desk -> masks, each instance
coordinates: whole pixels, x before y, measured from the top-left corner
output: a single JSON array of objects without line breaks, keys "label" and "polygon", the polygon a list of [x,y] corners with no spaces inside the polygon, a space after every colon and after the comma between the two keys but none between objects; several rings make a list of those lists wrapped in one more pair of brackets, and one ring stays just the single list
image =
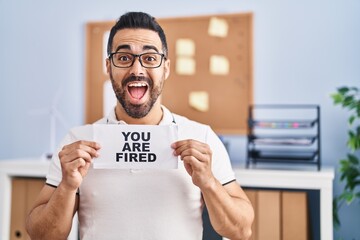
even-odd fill
[{"label": "desk", "polygon": [[[248,169],[236,167],[234,168],[237,180],[241,186],[245,187],[264,188],[295,189],[299,189],[320,190],[320,227],[321,239],[326,240],[333,240],[332,210],[333,188],[334,171],[333,168],[324,168],[320,171],[279,170],[257,169]],[[0,238],[5,240],[9,238],[10,232],[11,186],[11,181],[12,177],[40,177],[45,178],[49,168],[50,161],[46,160],[32,159],[20,159],[18,160],[0,161]],[[73,227],[69,239],[77,239],[77,224],[74,222],[78,220],[74,218]]]},{"label": "desk", "polygon": [[334,170],[333,168],[322,168],[321,171],[289,170],[279,170],[257,169],[234,168],[237,180],[240,185],[244,187],[291,189],[318,190],[320,191],[320,235],[322,240],[332,240],[333,238],[332,206]]}]

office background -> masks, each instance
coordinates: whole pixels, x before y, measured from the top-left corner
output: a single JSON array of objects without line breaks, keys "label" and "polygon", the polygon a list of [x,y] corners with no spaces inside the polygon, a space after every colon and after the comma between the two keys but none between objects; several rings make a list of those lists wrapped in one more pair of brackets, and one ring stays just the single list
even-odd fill
[{"label": "office background", "polygon": [[[163,1],[159,0],[147,1],[93,1],[79,0],[75,1],[15,0],[0,0],[0,111],[1,115],[0,136],[0,160],[33,157],[39,157],[50,149],[49,141],[50,137],[49,115],[38,109],[49,110],[53,105],[54,96],[60,95],[55,105],[66,120],[67,127],[58,124],[56,128],[57,144],[70,127],[81,125],[84,121],[85,45],[85,24],[90,21],[102,21],[113,20],[126,11],[145,11],[159,18],[248,12],[254,13],[253,43],[254,103],[286,103],[317,104],[321,105],[322,154],[323,166],[335,166],[337,171],[338,161],[348,152],[345,144],[347,137],[347,113],[339,107],[334,107],[329,96],[338,86],[360,86],[360,0],[343,0],[289,1],[285,0],[201,1]],[[342,228],[334,233],[335,239],[360,239],[358,224],[360,220],[360,205],[356,203],[349,207],[343,207],[341,211]],[[245,138],[241,136],[224,136],[229,143],[230,155],[234,164],[245,164]],[[339,193],[342,185],[337,174],[334,184],[334,194]]]}]

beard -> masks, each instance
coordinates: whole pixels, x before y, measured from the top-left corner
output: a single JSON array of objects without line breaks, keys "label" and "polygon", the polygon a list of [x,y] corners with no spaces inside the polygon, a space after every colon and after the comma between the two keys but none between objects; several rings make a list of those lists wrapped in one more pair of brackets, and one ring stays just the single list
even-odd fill
[{"label": "beard", "polygon": [[[125,111],[129,116],[133,118],[138,119],[145,117],[149,113],[161,94],[163,88],[164,80],[161,81],[159,85],[155,86],[151,79],[143,76],[135,76],[133,75],[123,80],[120,84],[115,81],[110,70],[110,78],[112,85],[113,89],[117,99]],[[148,89],[146,90],[150,92],[150,97],[148,101],[142,104],[132,104],[127,98],[127,84],[133,81],[145,81],[148,85]]]}]

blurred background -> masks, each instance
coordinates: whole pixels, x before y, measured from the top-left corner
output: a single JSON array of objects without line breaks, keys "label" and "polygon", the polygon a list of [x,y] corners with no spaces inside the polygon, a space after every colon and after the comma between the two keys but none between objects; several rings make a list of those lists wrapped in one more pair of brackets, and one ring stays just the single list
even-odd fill
[{"label": "blurred background", "polygon": [[[330,95],[340,86],[360,86],[360,0],[328,1],[247,0],[239,1],[223,0],[191,1],[187,0],[179,1],[121,1],[109,0],[105,1],[67,0],[57,1],[35,0],[0,0],[0,112],[1,116],[0,135],[0,160],[40,157],[51,150],[50,133],[50,111],[55,109],[60,112],[66,124],[56,124],[56,145],[70,128],[83,124],[85,115],[85,26],[87,22],[115,20],[122,14],[128,11],[145,11],[158,18],[253,12],[253,59],[254,103],[318,104],[321,108],[321,120],[322,156],[323,166],[333,166],[337,172],[339,159],[346,155],[347,123],[348,113],[339,107],[333,105]],[[342,229],[334,231],[334,239],[359,239],[360,204],[354,204],[349,207],[342,208],[340,214]],[[224,135],[224,140],[228,143],[230,156],[234,165],[245,165],[246,137],[239,135]],[[334,181],[334,194],[338,194],[342,186],[337,173]],[[359,213],[350,215],[353,211]]]}]

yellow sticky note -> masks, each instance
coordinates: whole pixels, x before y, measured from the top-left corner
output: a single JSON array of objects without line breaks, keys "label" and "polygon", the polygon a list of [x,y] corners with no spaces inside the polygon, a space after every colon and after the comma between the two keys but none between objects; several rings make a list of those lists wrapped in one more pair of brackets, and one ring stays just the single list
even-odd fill
[{"label": "yellow sticky note", "polygon": [[219,18],[215,17],[212,17],[210,20],[209,24],[208,33],[210,36],[219,37],[223,37],[223,38],[227,37],[229,27],[227,21],[224,19]]},{"label": "yellow sticky note", "polygon": [[190,57],[177,57],[176,62],[176,73],[180,75],[194,75],[195,73],[196,67],[195,60]]},{"label": "yellow sticky note", "polygon": [[176,40],[176,55],[179,56],[188,56],[190,57],[195,55],[195,44],[193,40],[189,39],[180,39]]},{"label": "yellow sticky note", "polygon": [[202,112],[207,112],[209,109],[209,96],[208,92],[204,91],[195,91],[189,93],[189,105],[196,110]]},{"label": "yellow sticky note", "polygon": [[210,73],[214,75],[225,75],[229,74],[230,66],[229,60],[225,56],[217,55],[212,55],[210,58]]}]

